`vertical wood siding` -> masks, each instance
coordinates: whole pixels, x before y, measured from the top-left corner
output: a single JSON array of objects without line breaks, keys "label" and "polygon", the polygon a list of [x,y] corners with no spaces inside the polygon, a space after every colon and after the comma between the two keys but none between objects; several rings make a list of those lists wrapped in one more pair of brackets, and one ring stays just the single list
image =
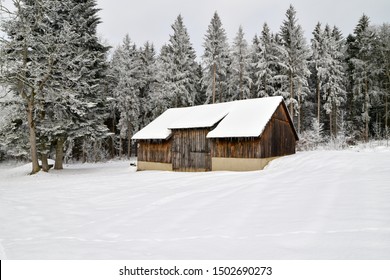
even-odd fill
[{"label": "vertical wood siding", "polygon": [[260,138],[249,137],[237,138],[218,138],[212,139],[212,157],[241,158],[264,158],[295,154],[295,145],[296,141],[294,133],[288,119],[286,110],[281,104],[273,115],[262,134]]},{"label": "vertical wood siding", "polygon": [[172,163],[174,171],[211,171],[211,161],[209,140],[205,137],[210,130],[209,128],[201,128],[199,129],[189,129],[173,130],[172,157]]},{"label": "vertical wood siding", "polygon": [[167,163],[172,163],[172,155],[171,150],[172,138],[168,140],[138,140],[138,161],[154,162]]}]

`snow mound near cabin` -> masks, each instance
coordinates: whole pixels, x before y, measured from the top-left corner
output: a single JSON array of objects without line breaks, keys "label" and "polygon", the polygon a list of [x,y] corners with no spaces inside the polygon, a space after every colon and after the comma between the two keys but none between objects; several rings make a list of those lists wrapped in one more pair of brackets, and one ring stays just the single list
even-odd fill
[{"label": "snow mound near cabin", "polygon": [[74,164],[66,166],[65,170],[27,176],[16,168],[4,167],[0,169],[0,246],[2,258],[17,259],[390,259],[390,153],[388,149],[362,150],[302,152],[272,161],[265,170],[252,172],[226,172],[184,173],[149,171],[138,172],[125,161],[91,164]]}]

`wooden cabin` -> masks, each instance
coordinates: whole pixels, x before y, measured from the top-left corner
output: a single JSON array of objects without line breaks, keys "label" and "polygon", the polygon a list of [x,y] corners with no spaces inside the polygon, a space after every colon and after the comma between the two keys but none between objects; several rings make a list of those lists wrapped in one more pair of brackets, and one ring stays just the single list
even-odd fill
[{"label": "wooden cabin", "polygon": [[190,107],[169,109],[132,137],[138,141],[138,151],[137,166],[138,170],[196,171],[212,171],[223,170],[240,171],[261,170],[274,158],[295,153],[295,147],[298,137],[290,116],[282,97],[269,97],[265,98],[251,99]]}]

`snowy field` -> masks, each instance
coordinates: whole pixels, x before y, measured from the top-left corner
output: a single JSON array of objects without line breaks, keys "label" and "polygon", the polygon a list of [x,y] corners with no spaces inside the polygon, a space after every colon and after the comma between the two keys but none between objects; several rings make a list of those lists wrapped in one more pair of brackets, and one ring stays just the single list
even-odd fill
[{"label": "snowy field", "polygon": [[77,164],[67,165],[65,170],[28,176],[29,166],[12,167],[6,164],[0,165],[0,259],[390,259],[390,149],[383,147],[362,150],[302,152],[273,161],[265,170],[254,172],[212,172],[206,173],[138,172],[125,161],[94,164]]}]

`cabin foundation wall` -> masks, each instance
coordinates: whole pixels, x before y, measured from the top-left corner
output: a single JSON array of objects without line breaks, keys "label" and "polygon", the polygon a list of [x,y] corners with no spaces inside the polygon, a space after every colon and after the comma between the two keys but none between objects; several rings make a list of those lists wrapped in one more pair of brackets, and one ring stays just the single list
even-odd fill
[{"label": "cabin foundation wall", "polygon": [[249,171],[262,170],[269,162],[278,157],[262,158],[230,158],[216,157],[212,157],[212,171]]},{"label": "cabin foundation wall", "polygon": [[172,164],[168,163],[153,162],[139,161],[137,163],[137,171],[148,170],[154,170],[169,171],[173,171],[173,169]]}]

